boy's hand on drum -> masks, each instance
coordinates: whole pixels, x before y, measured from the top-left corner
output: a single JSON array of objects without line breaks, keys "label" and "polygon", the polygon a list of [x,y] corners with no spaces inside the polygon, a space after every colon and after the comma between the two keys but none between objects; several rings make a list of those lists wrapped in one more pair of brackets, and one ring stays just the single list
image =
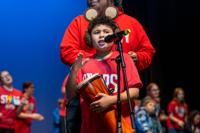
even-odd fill
[{"label": "boy's hand on drum", "polygon": [[113,97],[112,96],[102,93],[98,93],[96,96],[96,98],[99,100],[95,100],[97,101],[91,103],[90,105],[90,109],[95,112],[99,113],[102,112],[108,108],[114,103],[112,101]]}]

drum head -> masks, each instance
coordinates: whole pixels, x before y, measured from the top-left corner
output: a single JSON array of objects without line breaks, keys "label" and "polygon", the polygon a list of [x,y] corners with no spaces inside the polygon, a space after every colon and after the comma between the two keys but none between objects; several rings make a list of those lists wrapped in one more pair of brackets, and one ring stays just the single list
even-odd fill
[{"label": "drum head", "polygon": [[79,89],[83,88],[93,81],[94,80],[101,77],[99,74],[95,74],[90,77],[84,80],[78,84],[77,88]]}]

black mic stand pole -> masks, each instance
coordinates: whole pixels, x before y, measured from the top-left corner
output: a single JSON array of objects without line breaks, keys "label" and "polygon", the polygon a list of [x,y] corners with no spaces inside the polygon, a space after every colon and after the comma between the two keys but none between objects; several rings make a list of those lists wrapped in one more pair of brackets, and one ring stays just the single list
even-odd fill
[{"label": "black mic stand pole", "polygon": [[117,68],[118,82],[117,99],[117,133],[121,133],[122,129],[121,120],[121,108],[120,91],[120,65],[122,68],[123,73],[124,87],[127,94],[127,96],[129,108],[131,120],[131,124],[133,129],[135,129],[134,116],[134,115],[131,102],[130,94],[129,92],[127,79],[126,72],[126,65],[124,61],[123,50],[122,51],[122,46],[121,41],[122,37],[121,35],[120,39],[116,40],[117,44],[117,49],[119,52],[119,56],[116,57]]}]

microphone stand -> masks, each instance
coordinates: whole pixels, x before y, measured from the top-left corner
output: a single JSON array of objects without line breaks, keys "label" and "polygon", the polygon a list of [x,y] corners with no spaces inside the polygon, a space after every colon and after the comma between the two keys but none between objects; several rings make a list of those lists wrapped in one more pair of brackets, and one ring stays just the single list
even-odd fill
[{"label": "microphone stand", "polygon": [[121,109],[120,92],[120,65],[122,68],[123,73],[124,87],[127,94],[127,96],[129,108],[131,120],[131,124],[133,129],[135,129],[134,116],[134,115],[131,102],[130,95],[128,87],[128,85],[126,73],[126,65],[124,61],[124,59],[122,47],[121,40],[123,36],[120,37],[120,38],[116,40],[117,44],[117,49],[119,52],[119,56],[116,57],[117,69],[118,82],[117,99],[117,133],[121,133],[122,132],[121,117]]}]

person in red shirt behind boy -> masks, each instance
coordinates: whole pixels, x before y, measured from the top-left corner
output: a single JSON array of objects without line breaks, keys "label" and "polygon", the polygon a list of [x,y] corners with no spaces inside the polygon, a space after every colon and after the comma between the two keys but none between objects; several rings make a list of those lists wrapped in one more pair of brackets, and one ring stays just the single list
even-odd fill
[{"label": "person in red shirt behind boy", "polygon": [[[122,9],[119,5],[121,4],[122,0],[87,0],[88,7],[96,10],[98,14],[98,16],[104,16],[107,11],[109,16],[110,14],[108,13],[116,13],[115,17],[113,16],[114,21],[118,24],[120,29],[123,30],[129,29],[131,30],[130,34],[126,36],[122,39],[123,47],[123,52],[128,53],[132,58],[136,64],[137,69],[139,70],[143,70],[149,66],[150,66],[154,53],[155,55],[155,50],[150,41],[144,29],[140,23],[134,18],[125,14]],[[61,58],[64,63],[70,65],[70,66],[73,64],[79,53],[82,53],[84,57],[87,57],[92,55],[97,51],[93,48],[89,47],[86,43],[87,43],[84,39],[89,23],[88,17],[84,17],[87,16],[91,16],[85,14],[85,16],[84,15],[80,15],[74,18],[66,30],[61,43],[60,48],[60,52]],[[115,50],[117,46],[113,44],[113,50]],[[112,10],[107,10],[109,9],[114,9]]]}]

